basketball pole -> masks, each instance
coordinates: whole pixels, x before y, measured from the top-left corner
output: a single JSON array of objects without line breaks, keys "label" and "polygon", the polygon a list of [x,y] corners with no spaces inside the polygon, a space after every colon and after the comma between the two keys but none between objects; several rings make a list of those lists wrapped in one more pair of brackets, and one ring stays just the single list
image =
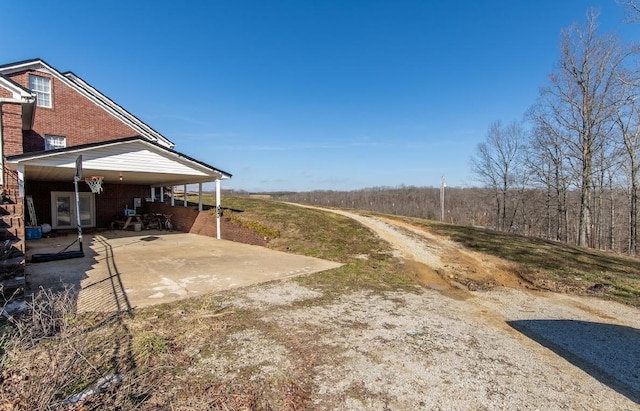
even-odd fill
[{"label": "basketball pole", "polygon": [[83,245],[82,232],[80,210],[80,199],[79,194],[78,183],[82,178],[82,154],[76,160],[76,172],[74,178],[75,195],[76,207],[76,219],[78,234],[78,239],[80,250],[83,253]]},{"label": "basketball pole", "polygon": [[[76,218],[78,233],[78,239],[74,241],[61,251],[54,253],[33,254],[31,257],[31,262],[36,263],[53,261],[84,257],[82,235],[81,219],[79,205],[80,207],[80,199],[79,195],[78,182],[82,180],[82,157],[81,155],[76,158],[76,167],[74,179],[74,183],[76,203]],[[79,251],[65,251],[77,241],[79,242]]]}]

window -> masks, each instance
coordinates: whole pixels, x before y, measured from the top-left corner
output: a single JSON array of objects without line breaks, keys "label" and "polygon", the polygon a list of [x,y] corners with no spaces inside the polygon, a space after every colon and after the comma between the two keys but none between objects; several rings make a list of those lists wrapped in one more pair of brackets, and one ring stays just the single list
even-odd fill
[{"label": "window", "polygon": [[29,75],[29,86],[30,90],[36,93],[37,97],[37,106],[42,107],[52,108],[51,78],[34,75]]},{"label": "window", "polygon": [[65,148],[66,146],[66,137],[62,136],[50,135],[45,135],[45,150],[52,150],[56,149]]}]

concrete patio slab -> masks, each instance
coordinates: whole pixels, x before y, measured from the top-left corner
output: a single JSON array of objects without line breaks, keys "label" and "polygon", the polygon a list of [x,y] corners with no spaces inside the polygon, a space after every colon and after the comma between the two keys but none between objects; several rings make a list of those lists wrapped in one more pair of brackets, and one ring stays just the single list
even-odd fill
[{"label": "concrete patio slab", "polygon": [[[243,244],[187,233],[168,233],[164,231],[129,232],[124,231],[109,231],[85,236],[83,245],[85,257],[41,263],[29,263],[26,268],[31,290],[36,290],[40,287],[60,287],[64,284],[72,285],[77,292],[77,312],[98,311],[124,311],[133,308],[168,302],[199,295],[298,275],[318,272],[338,267],[340,263],[275,251],[262,247]],[[74,241],[73,235],[28,241],[27,254],[28,261],[33,254],[59,252]],[[79,244],[73,244],[68,249],[78,250]]]}]

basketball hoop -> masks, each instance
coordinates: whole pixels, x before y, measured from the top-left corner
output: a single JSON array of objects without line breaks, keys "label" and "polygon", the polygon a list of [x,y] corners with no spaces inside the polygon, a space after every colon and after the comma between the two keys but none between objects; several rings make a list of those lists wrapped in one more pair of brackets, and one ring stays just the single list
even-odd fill
[{"label": "basketball hoop", "polygon": [[92,176],[88,178],[85,178],[85,182],[90,188],[93,193],[99,193],[103,191],[102,184],[103,180],[103,176]]}]

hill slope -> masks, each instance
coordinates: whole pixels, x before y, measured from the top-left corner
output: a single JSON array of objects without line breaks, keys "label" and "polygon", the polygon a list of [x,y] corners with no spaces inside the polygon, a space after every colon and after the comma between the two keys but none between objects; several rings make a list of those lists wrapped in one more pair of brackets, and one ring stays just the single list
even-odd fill
[{"label": "hill slope", "polygon": [[[361,247],[352,254],[366,254],[372,245],[353,240],[360,237],[354,234],[345,240],[343,226],[334,221],[323,227],[316,222],[325,221],[315,214],[323,210],[340,214],[359,221],[373,221],[363,217],[369,216],[393,225],[396,230],[412,233],[431,245],[428,249],[432,256],[423,262],[419,256],[405,256],[407,260],[422,263],[418,277],[434,269],[441,281],[458,283],[473,291],[491,288],[498,285],[595,296],[640,307],[640,259],[575,247],[566,244],[477,228],[445,224],[421,219],[392,216],[353,211],[307,207],[305,212],[291,204],[244,198],[230,198],[226,201],[236,209],[245,210],[236,218],[267,227],[278,234],[266,246],[277,249],[345,262],[349,259],[340,254],[354,247]],[[377,231],[378,236],[386,240],[384,232]]]}]

